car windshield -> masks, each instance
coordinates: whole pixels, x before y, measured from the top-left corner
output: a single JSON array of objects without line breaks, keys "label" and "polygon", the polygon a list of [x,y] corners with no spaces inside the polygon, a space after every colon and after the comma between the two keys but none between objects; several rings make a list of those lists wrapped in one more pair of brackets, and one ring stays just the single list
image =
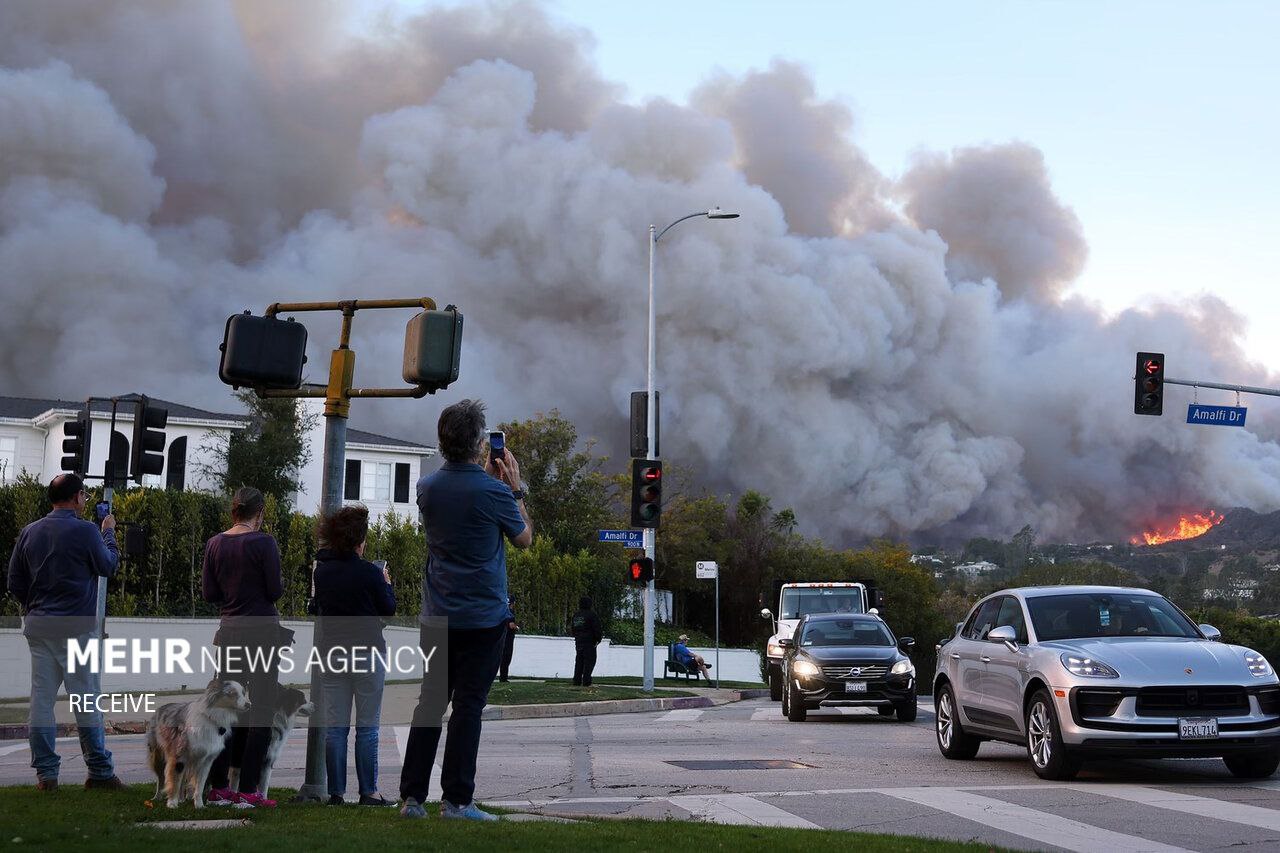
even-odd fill
[{"label": "car windshield", "polygon": [[1107,593],[1075,593],[1071,594],[1027,597],[1026,601],[1038,641],[1045,641],[1095,637],[1166,637],[1199,638],[1199,631],[1178,609],[1163,597],[1151,594]]},{"label": "car windshield", "polygon": [[862,613],[861,596],[859,588],[792,588],[783,590],[780,610],[782,619],[797,619],[808,614],[839,613]]},{"label": "car windshield", "polygon": [[893,646],[895,642],[893,636],[883,624],[868,620],[823,620],[807,624],[802,633],[801,646]]}]

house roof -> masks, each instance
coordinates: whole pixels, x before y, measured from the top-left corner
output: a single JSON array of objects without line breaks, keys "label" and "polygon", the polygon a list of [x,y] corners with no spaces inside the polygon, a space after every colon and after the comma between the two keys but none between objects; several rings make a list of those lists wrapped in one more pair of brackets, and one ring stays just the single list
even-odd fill
[{"label": "house roof", "polygon": [[[0,397],[0,417],[17,418],[34,418],[51,410],[68,410],[77,411],[83,407],[83,402],[54,399],[11,397]],[[220,413],[150,397],[150,401],[158,407],[167,409],[171,417],[202,420],[234,421],[248,423],[250,418],[245,414]],[[93,412],[110,412],[110,404],[106,401],[93,403]],[[132,417],[132,412],[125,403],[123,412]]]},{"label": "house roof", "polygon": [[[33,419],[52,410],[78,411],[83,407],[83,401],[0,396],[0,418]],[[227,421],[249,424],[251,418],[244,414],[215,412],[151,397],[149,401],[161,408],[165,408],[171,417],[194,420]],[[430,445],[366,431],[348,428],[347,439],[349,443],[433,451]],[[110,404],[106,402],[94,402],[92,411],[104,413],[110,411]],[[133,413],[127,404],[123,404],[122,410],[130,419]]]},{"label": "house roof", "polygon": [[415,442],[356,429],[348,428],[347,433],[347,443],[359,444],[378,445],[390,447],[401,447],[407,449],[423,449],[434,450],[430,446],[420,442]]}]

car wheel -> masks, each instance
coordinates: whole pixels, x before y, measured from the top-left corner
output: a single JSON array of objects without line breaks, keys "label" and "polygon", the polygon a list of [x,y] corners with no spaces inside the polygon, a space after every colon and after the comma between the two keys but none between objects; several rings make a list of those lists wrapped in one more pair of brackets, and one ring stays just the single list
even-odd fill
[{"label": "car wheel", "polygon": [[792,722],[804,722],[807,717],[807,709],[802,701],[797,701],[796,697],[792,697],[792,691],[791,680],[788,679],[784,692],[785,714],[788,720]]},{"label": "car wheel", "polygon": [[945,684],[940,686],[935,696],[935,732],[938,745],[943,756],[949,759],[960,760],[972,759],[978,752],[980,740],[964,732],[959,719],[958,706],[951,688]]},{"label": "car wheel", "polygon": [[1280,765],[1280,751],[1274,750],[1262,750],[1255,754],[1244,754],[1225,756],[1223,760],[1231,774],[1239,778],[1252,779],[1266,778],[1272,776]]},{"label": "car wheel", "polygon": [[917,719],[918,713],[918,704],[915,696],[913,696],[907,701],[895,706],[898,722],[913,722]]},{"label": "car wheel", "polygon": [[769,666],[769,680],[770,700],[776,702],[783,700],[783,682],[780,667]]},{"label": "car wheel", "polygon": [[790,702],[789,691],[782,690],[781,693],[781,710],[784,717],[788,716],[790,711]]},{"label": "car wheel", "polygon": [[880,716],[886,717],[891,716],[895,713],[895,707],[891,705],[886,706],[879,706],[877,710]]},{"label": "car wheel", "polygon": [[1061,781],[1072,779],[1077,775],[1081,763],[1079,758],[1068,753],[1063,742],[1053,703],[1047,691],[1039,690],[1032,697],[1026,712],[1027,749],[1036,774],[1043,779]]}]

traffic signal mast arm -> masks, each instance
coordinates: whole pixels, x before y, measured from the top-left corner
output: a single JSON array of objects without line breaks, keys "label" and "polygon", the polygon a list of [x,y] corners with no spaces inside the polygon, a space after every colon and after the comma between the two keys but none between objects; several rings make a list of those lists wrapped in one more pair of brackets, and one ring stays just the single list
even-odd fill
[{"label": "traffic signal mast arm", "polygon": [[1233,391],[1240,393],[1245,393],[1275,396],[1280,396],[1280,389],[1265,388],[1261,387],[1203,381],[1195,381],[1169,378],[1165,377],[1162,382],[1167,385],[1177,385],[1198,388],[1206,388]]}]

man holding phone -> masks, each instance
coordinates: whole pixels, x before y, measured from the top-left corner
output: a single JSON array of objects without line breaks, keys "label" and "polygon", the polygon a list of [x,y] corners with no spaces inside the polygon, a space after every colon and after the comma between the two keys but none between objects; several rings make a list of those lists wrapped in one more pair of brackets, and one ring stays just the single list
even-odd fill
[{"label": "man holding phone", "polygon": [[[442,410],[438,424],[439,447],[446,464],[417,483],[417,497],[429,550],[423,589],[421,644],[428,647],[435,625],[447,624],[447,697],[452,704],[441,774],[443,819],[495,821],[498,817],[480,810],[473,801],[482,712],[499,666],[508,627],[506,541],[521,549],[531,546],[533,533],[521,486],[519,465],[500,432],[487,435],[483,403],[465,399]],[[439,705],[425,676],[406,748],[401,780],[402,816],[409,818],[425,818],[423,805],[441,734],[441,723],[431,710]],[[491,449],[486,463],[486,436]]]}]

